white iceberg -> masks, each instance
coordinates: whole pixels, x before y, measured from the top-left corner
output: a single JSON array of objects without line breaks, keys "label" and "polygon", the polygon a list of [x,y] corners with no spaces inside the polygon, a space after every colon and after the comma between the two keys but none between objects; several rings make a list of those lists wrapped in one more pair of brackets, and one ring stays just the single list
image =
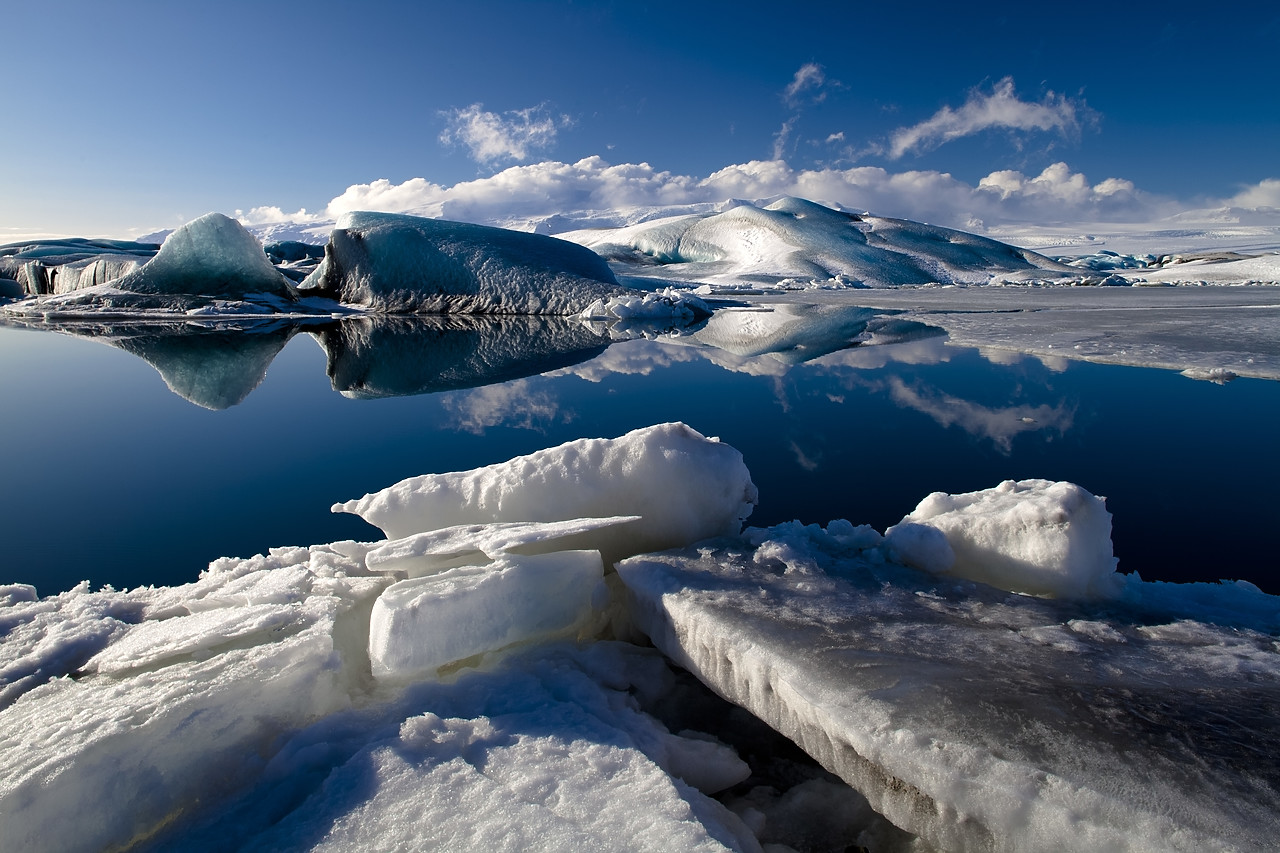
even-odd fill
[{"label": "white iceberg", "polygon": [[1073,483],[1042,480],[1007,481],[992,489],[957,495],[936,492],[925,498],[901,523],[888,529],[884,535],[892,553],[904,563],[929,571],[974,580],[1014,592],[1061,597],[1109,596],[1119,591],[1121,583],[1115,572],[1117,562],[1112,553],[1110,513],[1105,509],[1105,501]]},{"label": "white iceberg", "polygon": [[369,310],[391,313],[577,314],[597,300],[625,293],[602,258],[578,245],[550,237],[490,227],[397,214],[355,212],[342,215],[330,236],[322,263],[298,286],[303,295],[328,297]]},{"label": "white iceberg", "polygon": [[333,511],[355,513],[394,539],[455,525],[503,522],[556,521],[576,518],[636,515],[640,520],[584,534],[563,547],[601,550],[607,563],[631,554],[671,547],[713,536],[736,533],[759,499],[739,451],[677,422],[636,430],[616,439],[583,439],[469,472],[422,475],[361,498],[334,505]]},{"label": "white iceberg", "polygon": [[787,279],[826,282],[837,278],[840,286],[885,287],[924,284],[987,284],[994,276],[1046,278],[1079,276],[1079,271],[1032,252],[980,236],[921,223],[838,211],[804,199],[785,197],[760,207],[743,201],[720,212],[676,216],[619,228],[572,231],[558,235],[595,250],[628,274],[731,286],[753,283],[773,285]]}]

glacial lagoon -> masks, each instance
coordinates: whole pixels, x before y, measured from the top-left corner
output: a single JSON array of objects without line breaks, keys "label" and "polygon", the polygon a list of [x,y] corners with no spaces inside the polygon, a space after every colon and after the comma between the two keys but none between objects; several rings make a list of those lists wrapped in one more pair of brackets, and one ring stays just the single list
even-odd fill
[{"label": "glacial lagoon", "polygon": [[329,513],[331,503],[361,496],[414,474],[472,469],[585,436],[616,436],[645,425],[680,420],[741,450],[761,495],[749,525],[842,518],[884,530],[932,491],[966,492],[1025,477],[1072,481],[1107,499],[1119,569],[1155,581],[1247,579],[1270,593],[1280,592],[1271,527],[1276,506],[1269,484],[1280,464],[1273,426],[1280,421],[1280,383],[1244,378],[1217,385],[1165,370],[1104,365],[952,345],[937,329],[917,328],[867,339],[868,310],[828,310],[813,337],[762,347],[712,346],[694,336],[654,333],[617,341],[574,320],[364,319],[178,324],[96,322],[50,329],[1,326],[0,422],[10,439],[0,504],[7,582],[30,583],[46,595],[86,581],[123,588],[191,582],[215,557],[261,553],[275,546],[382,537],[356,516]]}]

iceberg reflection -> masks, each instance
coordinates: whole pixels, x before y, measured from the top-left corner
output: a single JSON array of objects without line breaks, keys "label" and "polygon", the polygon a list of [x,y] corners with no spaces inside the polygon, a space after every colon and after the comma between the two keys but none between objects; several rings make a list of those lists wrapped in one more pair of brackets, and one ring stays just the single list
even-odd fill
[{"label": "iceberg reflection", "polygon": [[363,399],[413,395],[469,388],[508,381],[567,367],[587,360],[603,352],[610,344],[574,318],[519,316],[483,317],[464,315],[430,315],[422,316],[386,316],[351,318],[312,332],[328,356],[327,372],[335,390],[350,398]]}]

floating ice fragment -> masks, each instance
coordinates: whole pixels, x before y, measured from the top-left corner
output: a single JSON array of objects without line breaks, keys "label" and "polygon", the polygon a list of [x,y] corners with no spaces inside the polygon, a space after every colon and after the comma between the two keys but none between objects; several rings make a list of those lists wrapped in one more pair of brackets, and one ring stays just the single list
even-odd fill
[{"label": "floating ice fragment", "polygon": [[708,537],[736,534],[759,498],[739,451],[677,422],[638,429],[617,439],[582,439],[504,462],[464,472],[426,475],[411,478],[378,492],[334,506],[333,511],[356,513],[394,539],[455,525],[521,521],[557,521],[574,518],[637,515],[641,520],[587,533],[566,543],[564,547],[598,549],[608,563],[627,555],[689,544]]},{"label": "floating ice fragment", "polygon": [[902,522],[886,531],[886,544],[905,563],[933,572],[949,574],[1016,592],[1059,597],[1111,596],[1120,590],[1110,538],[1111,519],[1104,500],[1071,483],[1034,480],[1007,481],[992,489],[956,495],[936,492],[925,498]]}]

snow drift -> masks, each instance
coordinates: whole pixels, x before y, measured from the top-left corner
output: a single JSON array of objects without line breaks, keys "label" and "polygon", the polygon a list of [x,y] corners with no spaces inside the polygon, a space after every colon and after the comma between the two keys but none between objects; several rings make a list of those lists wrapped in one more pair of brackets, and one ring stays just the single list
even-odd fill
[{"label": "snow drift", "polygon": [[330,236],[322,263],[298,286],[304,295],[324,296],[371,310],[393,313],[577,314],[598,300],[625,293],[601,258],[577,245],[550,237],[483,226],[395,214],[356,212],[342,215]]}]

